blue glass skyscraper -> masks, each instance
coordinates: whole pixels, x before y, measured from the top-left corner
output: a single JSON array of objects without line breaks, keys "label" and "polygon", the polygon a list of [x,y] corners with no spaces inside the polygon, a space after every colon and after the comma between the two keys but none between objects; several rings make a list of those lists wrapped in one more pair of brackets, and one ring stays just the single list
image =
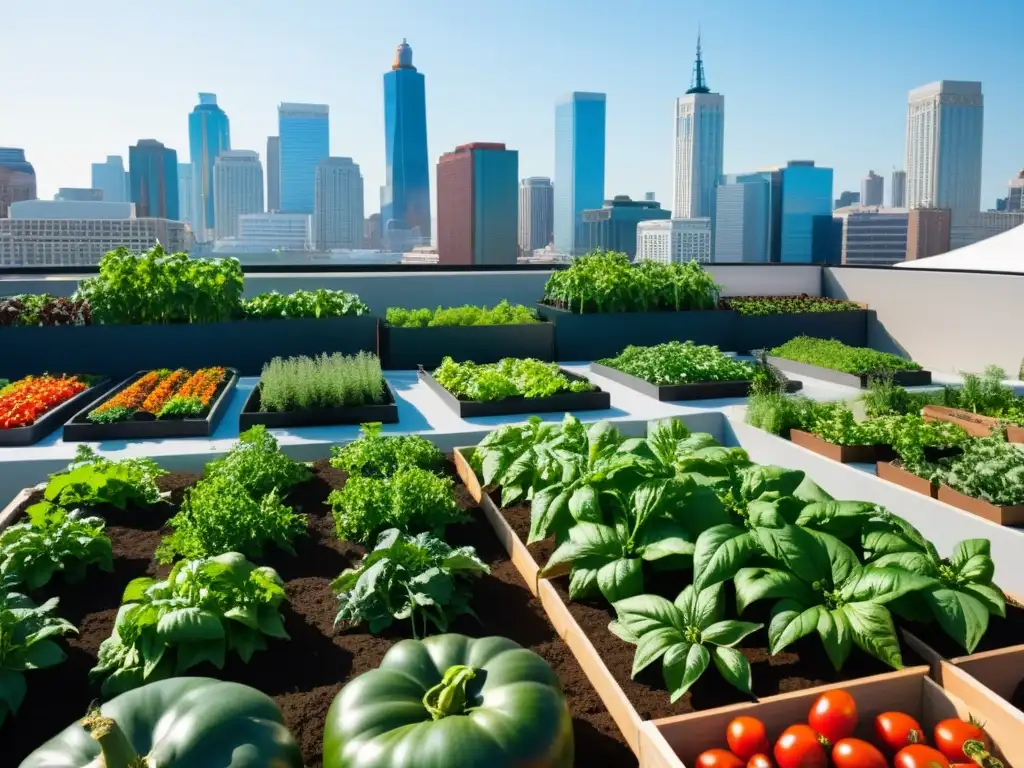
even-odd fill
[{"label": "blue glass skyscraper", "polygon": [[384,109],[385,125],[386,181],[382,193],[381,225],[386,238],[389,230],[412,230],[418,227],[420,236],[429,243],[431,235],[430,191],[426,125],[425,78],[412,64],[412,48],[404,41],[397,48],[392,70],[384,74]]},{"label": "blue glass skyscraper", "polygon": [[317,164],[330,155],[329,134],[329,109],[327,105],[288,103],[281,103],[279,107],[279,163],[280,203],[281,211],[287,213],[312,213],[314,209]]},{"label": "blue glass skyscraper", "polygon": [[584,210],[601,208],[604,200],[606,99],[605,94],[597,93],[574,92],[557,103],[555,117],[554,237],[556,251],[577,256],[580,250],[576,242],[576,231]]},{"label": "blue glass skyscraper", "polygon": [[179,221],[178,177],[177,154],[175,150],[166,148],[161,142],[151,139],[138,140],[137,145],[129,147],[129,166],[131,201],[135,204],[136,217],[164,218]]},{"label": "blue glass skyscraper", "polygon": [[192,227],[198,242],[205,242],[212,239],[215,224],[214,211],[213,168],[217,157],[223,152],[231,149],[229,119],[217,104],[217,95],[209,93],[199,93],[199,102],[189,116],[189,147],[192,170],[193,195],[192,202]]}]

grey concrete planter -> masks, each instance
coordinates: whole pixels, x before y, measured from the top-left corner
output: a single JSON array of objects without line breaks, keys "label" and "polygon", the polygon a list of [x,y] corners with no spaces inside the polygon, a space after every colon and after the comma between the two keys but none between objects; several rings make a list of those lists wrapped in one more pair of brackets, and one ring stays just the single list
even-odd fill
[{"label": "grey concrete planter", "polygon": [[[458,398],[437,382],[430,373],[420,369],[418,376],[443,402],[461,418],[503,415],[606,410],[610,409],[610,394],[599,389],[587,392],[564,392],[541,398],[529,398],[517,396],[486,402],[475,401]],[[562,368],[562,373],[571,380],[580,380],[585,379]]]},{"label": "grey concrete planter", "polygon": [[867,347],[867,309],[830,312],[784,314],[760,316],[745,316],[741,314],[737,317],[735,339],[737,349],[743,351],[773,348],[801,335],[815,338],[834,339],[850,346]]},{"label": "grey concrete planter", "polygon": [[286,428],[362,424],[372,422],[395,423],[399,421],[398,409],[393,391],[387,381],[382,380],[385,395],[383,403],[358,406],[345,406],[312,410],[276,412],[260,412],[260,386],[256,385],[247,399],[239,416],[239,431],[243,432],[256,425],[264,425],[269,428]]},{"label": "grey concrete planter", "polygon": [[[880,373],[851,374],[831,369],[790,360],[780,357],[768,356],[767,361],[786,373],[792,373],[841,385],[856,388],[866,389],[871,379],[884,374]],[[918,371],[899,371],[890,373],[894,383],[904,387],[917,386],[926,386],[932,384],[932,375],[930,371],[922,370]]]},{"label": "grey concrete planter", "polygon": [[0,346],[5,358],[4,374],[10,378],[56,370],[72,370],[115,377],[126,377],[139,370],[220,366],[235,368],[242,375],[259,375],[264,364],[272,358],[335,352],[351,354],[361,351],[378,352],[377,319],[369,316],[335,318],[254,320],[207,324],[105,325],[0,328]]},{"label": "grey concrete planter", "polygon": [[[595,362],[590,364],[590,370],[595,374],[602,376],[643,394],[663,402],[747,397],[752,382],[748,380],[714,381],[706,381],[658,385],[608,366]],[[787,387],[788,392],[793,393],[802,390],[802,381],[790,380]]]},{"label": "grey concrete planter", "polygon": [[381,326],[381,351],[382,363],[385,370],[414,370],[421,366],[428,369],[436,368],[447,354],[457,362],[493,363],[505,357],[522,358],[533,358],[548,362],[555,361],[555,328],[550,322],[532,324],[480,326],[452,326],[417,328]]}]

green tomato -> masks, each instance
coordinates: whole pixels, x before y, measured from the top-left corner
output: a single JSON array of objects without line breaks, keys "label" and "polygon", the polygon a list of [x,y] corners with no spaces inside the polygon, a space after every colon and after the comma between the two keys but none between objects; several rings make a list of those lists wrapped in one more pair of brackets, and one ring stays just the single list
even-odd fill
[{"label": "green tomato", "polygon": [[401,640],[386,653],[379,668],[362,674],[342,689],[329,709],[324,736],[324,768],[556,768],[572,768],[574,752],[572,719],[558,677],[538,655],[501,636],[476,639],[448,633],[419,640]]},{"label": "green tomato", "polygon": [[273,700],[259,691],[240,684],[199,677],[182,677],[151,683],[116,697],[78,723],[71,725],[31,754],[21,763],[21,768],[136,768],[141,765],[150,768],[303,768],[299,746],[283,724],[283,717]]}]

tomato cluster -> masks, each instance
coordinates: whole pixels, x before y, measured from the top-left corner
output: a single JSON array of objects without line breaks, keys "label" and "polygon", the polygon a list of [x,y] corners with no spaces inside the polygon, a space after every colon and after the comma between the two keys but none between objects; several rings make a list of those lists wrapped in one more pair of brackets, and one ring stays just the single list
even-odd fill
[{"label": "tomato cluster", "polygon": [[88,388],[87,384],[74,377],[63,376],[59,377],[45,376],[29,376],[14,382],[0,389],[0,429],[10,429],[29,426],[48,411]]},{"label": "tomato cluster", "polygon": [[934,746],[928,746],[924,731],[914,718],[902,712],[883,712],[874,719],[874,744],[853,736],[858,727],[857,703],[848,692],[838,689],[825,692],[816,699],[808,715],[807,722],[788,726],[780,735],[772,748],[764,722],[749,716],[737,717],[728,724],[726,735],[728,749],[710,749],[700,754],[696,762],[697,768],[829,768],[942,768],[1002,768],[1002,763],[990,754],[991,744],[981,724],[973,720],[947,719],[937,724],[934,730]]}]

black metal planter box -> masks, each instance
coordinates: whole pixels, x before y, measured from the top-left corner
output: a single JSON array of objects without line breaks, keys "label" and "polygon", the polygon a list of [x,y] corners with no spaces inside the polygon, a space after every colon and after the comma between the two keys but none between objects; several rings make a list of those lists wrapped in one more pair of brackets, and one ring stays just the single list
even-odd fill
[{"label": "black metal planter box", "polygon": [[415,328],[382,326],[381,331],[382,364],[385,370],[416,369],[420,367],[435,369],[446,355],[458,362],[492,363],[507,357],[537,359],[550,362],[555,360],[555,328],[550,322],[532,324],[481,326],[454,326]]},{"label": "black metal planter box", "polygon": [[[457,414],[462,418],[533,413],[570,412],[597,410],[608,410],[610,406],[610,394],[600,389],[588,392],[565,392],[542,398],[529,398],[518,396],[487,402],[470,401],[458,398],[438,383],[429,372],[420,369],[418,377],[432,390]],[[560,371],[571,380],[585,380],[585,379],[561,368]]]},{"label": "black metal planter box", "polygon": [[732,310],[701,310],[670,312],[626,312],[578,314],[543,304],[537,304],[538,316],[555,324],[555,344],[557,359],[561,361],[591,361],[616,356],[628,346],[651,346],[668,342],[689,340],[702,345],[715,345],[724,350],[732,350],[737,313]]},{"label": "black metal planter box", "polygon": [[[647,396],[663,402],[745,397],[749,394],[751,381],[744,380],[693,382],[675,385],[658,385],[599,363],[591,363],[590,368],[593,373],[605,377]],[[800,381],[790,380],[786,391],[793,393],[803,388]]]},{"label": "black metal planter box", "polygon": [[817,338],[837,340],[849,346],[867,347],[867,330],[868,310],[859,309],[830,312],[784,314],[761,316],[750,316],[738,315],[736,322],[735,341],[737,349],[741,351],[773,348],[801,335]]},{"label": "black metal planter box", "polygon": [[254,387],[239,416],[239,429],[241,433],[256,425],[263,425],[269,428],[280,428],[362,424],[370,422],[395,423],[399,422],[398,409],[393,391],[388,383],[384,381],[385,395],[382,403],[359,406],[346,406],[312,410],[277,412],[260,412],[260,389],[258,384]]},{"label": "black metal planter box", "polygon": [[0,446],[8,447],[33,445],[63,425],[68,418],[84,406],[91,407],[111,386],[110,380],[103,379],[42,415],[36,422],[29,426],[7,429],[0,429]]},{"label": "black metal planter box", "polygon": [[[792,373],[850,387],[865,389],[869,386],[870,379],[879,377],[884,374],[851,374],[823,367],[798,362],[778,357],[769,356],[766,361],[787,373]],[[919,371],[902,371],[892,372],[891,377],[894,383],[904,387],[917,386],[929,386],[932,382],[932,375],[930,371],[921,370]]]},{"label": "black metal planter box", "polygon": [[211,436],[229,404],[231,395],[239,377],[238,370],[228,369],[228,377],[215,395],[205,418],[162,419],[150,418],[129,420],[107,424],[99,424],[88,421],[87,416],[89,412],[133,383],[149,371],[140,371],[117,385],[105,398],[93,402],[80,410],[64,425],[63,438],[64,442],[91,442],[109,440],[157,439]]},{"label": "black metal planter box", "polygon": [[4,375],[11,378],[57,370],[90,370],[115,378],[130,376],[134,371],[167,368],[197,369],[214,365],[235,368],[242,375],[259,375],[264,364],[272,358],[338,352],[349,355],[361,351],[378,352],[377,319],[370,316],[332,318],[252,320],[206,324],[112,325],[27,327],[0,327],[0,347],[5,357]]}]

